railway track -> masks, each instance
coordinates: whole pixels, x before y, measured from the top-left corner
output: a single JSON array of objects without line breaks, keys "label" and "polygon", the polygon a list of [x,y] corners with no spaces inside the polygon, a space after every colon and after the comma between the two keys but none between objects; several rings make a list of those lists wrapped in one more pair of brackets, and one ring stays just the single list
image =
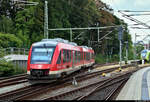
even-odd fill
[{"label": "railway track", "polygon": [[38,86],[33,85],[35,86],[27,86],[13,91],[5,93],[0,95],[0,100],[4,100],[7,101],[12,100],[18,98],[22,96],[22,94],[28,94],[29,92],[33,92],[34,89],[35,91],[39,89],[43,88],[47,85],[44,86],[44,84],[42,88],[42,85],[36,85]]},{"label": "railway track", "polygon": [[[72,77],[68,77],[70,78],[65,78],[65,79],[58,82],[54,82],[49,84],[43,85],[45,84],[41,85],[43,84],[38,85],[34,85],[26,87],[19,89],[9,92],[2,94],[0,94],[0,100],[26,100],[30,99],[28,100],[36,99],[36,95],[38,97],[39,94],[43,94],[47,92],[47,91],[51,91],[51,92],[57,89],[59,89],[63,88],[67,86],[72,86]],[[73,76],[75,77],[77,82],[79,83],[83,81],[88,79],[92,79],[94,77],[99,76],[103,73],[106,72],[104,73],[108,73],[117,69],[119,68],[117,66],[116,68],[108,69],[101,71],[94,72],[90,73],[85,73],[78,75]],[[72,99],[77,99],[81,98],[81,96],[77,96],[74,98]],[[127,65],[129,66],[125,66],[122,68],[128,67],[131,65]],[[46,99],[40,98],[42,99],[40,100],[48,100]],[[114,95],[113,93],[111,94],[113,95],[110,94],[109,96],[110,96]],[[105,78],[102,79],[105,80]],[[88,89],[87,87],[86,89]],[[91,89],[93,89],[92,87]],[[112,90],[111,93],[112,92],[113,92]]]},{"label": "railway track", "polygon": [[[72,92],[74,93],[75,91],[76,89],[77,91],[76,87],[74,87],[72,85],[72,79],[71,77],[69,81],[69,79],[62,80],[64,81],[61,83],[62,84],[53,85],[53,87],[45,87],[44,89],[36,91],[37,92],[32,92],[32,94],[30,94],[24,95],[19,98],[15,99],[16,100],[47,100],[47,98],[46,99],[42,97],[47,97],[44,94],[47,94],[49,96],[54,96],[52,95],[60,96],[56,94],[57,93],[60,93],[64,91],[65,89],[66,91],[68,86],[69,87],[73,89],[74,88],[75,88],[75,89],[71,91]],[[96,81],[94,81],[98,84],[99,83],[106,82],[105,81],[111,78],[107,77],[102,78],[102,81],[100,82],[99,81],[97,83],[97,79],[99,80],[99,76],[102,75],[100,74],[104,72],[104,71],[99,71],[99,73],[97,72],[92,73],[94,74],[89,73],[84,75],[77,76],[76,79],[76,80],[79,84],[86,80],[89,80],[88,84],[90,81],[90,79],[93,80],[93,77],[96,77]],[[89,88],[84,86],[83,87],[78,89],[79,90],[83,89],[87,90],[85,89],[91,89],[89,90],[93,89],[93,87]],[[113,69],[108,69],[107,71],[105,70],[105,72],[109,72],[113,71],[111,70]],[[89,86],[98,86],[92,83],[93,84]],[[65,93],[71,95],[69,94],[70,92],[70,91],[69,91]],[[60,89],[62,91],[57,91]],[[64,97],[60,99],[65,99]],[[88,82],[84,83],[86,85],[87,83]],[[83,93],[84,94],[85,94],[84,90]],[[52,92],[57,92],[55,93],[55,94]],[[63,83],[63,82],[67,82],[65,83]],[[68,97],[70,98],[69,95]],[[40,97],[39,95],[40,93]],[[59,95],[61,96],[63,95]],[[75,98],[76,100],[76,97]],[[49,98],[48,99],[49,101]]]},{"label": "railway track", "polygon": [[[16,75],[8,77],[4,77],[0,78],[0,88],[7,86],[18,84],[28,82],[27,78],[26,80],[27,74],[18,74],[20,75]],[[115,63],[109,63],[107,64],[99,64],[94,66],[94,68],[101,66],[105,66],[117,64]],[[85,68],[87,69],[83,71],[83,70],[79,73],[83,73],[87,71],[89,69]],[[75,73],[74,75],[76,75]]]},{"label": "railway track", "polygon": [[[50,85],[46,85],[42,87],[41,86],[35,90],[34,86],[32,87],[30,86],[26,87],[16,90],[6,93],[5,93],[1,95],[0,94],[0,99],[4,100],[6,99],[10,100],[23,98],[23,97],[32,96],[31,94],[39,94],[40,92],[44,92],[45,89],[49,88],[53,86],[55,86],[55,84],[57,85],[61,83],[62,85],[63,82],[67,82],[66,85],[68,84],[71,85],[72,81],[72,77],[68,77],[70,78],[65,78],[64,80],[60,81],[60,83],[51,83]],[[76,75],[75,76],[78,81],[80,81],[85,80],[89,78],[91,78],[97,75],[99,75],[104,72],[111,72],[112,70],[113,69],[109,69],[101,71],[90,73],[85,73],[81,74],[83,72],[81,72],[79,76],[78,74]],[[31,89],[33,88],[34,90]],[[114,68],[113,70],[115,70]],[[42,88],[43,90],[41,90]]]},{"label": "railway track", "polygon": [[47,98],[43,99],[44,100],[67,100],[67,98],[70,100],[86,100],[87,96],[88,97],[96,91],[101,89],[101,90],[117,83],[121,83],[120,82],[128,80],[128,79],[131,74],[132,73],[129,73],[115,77],[111,78],[107,78],[106,80],[100,81],[93,83],[87,84],[86,86],[82,87],[80,87],[71,91],[69,91],[59,94],[57,94],[53,96],[51,96]]},{"label": "railway track", "polygon": [[112,89],[107,95],[104,99],[105,100],[115,100],[121,90],[127,81],[128,80],[125,80],[123,81],[117,86]]},{"label": "railway track", "polygon": [[17,75],[10,77],[0,79],[0,88],[3,87],[16,84],[27,82],[26,76],[28,75],[24,74],[20,74],[18,75]]},{"label": "railway track", "polygon": [[25,73],[23,74],[19,74],[7,77],[0,77],[0,81],[1,81],[13,78],[26,75]]}]

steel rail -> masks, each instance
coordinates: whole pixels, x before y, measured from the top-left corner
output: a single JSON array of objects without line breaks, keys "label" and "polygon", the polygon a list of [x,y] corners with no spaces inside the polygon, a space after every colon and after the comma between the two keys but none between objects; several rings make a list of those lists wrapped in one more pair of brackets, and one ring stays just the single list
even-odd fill
[{"label": "steel rail", "polygon": [[[64,99],[62,98],[68,95],[72,94],[79,91],[79,92],[89,88],[90,87],[94,88],[92,90],[81,97],[80,97],[77,99],[77,97],[75,97],[75,99],[79,100],[81,100],[87,97],[98,89],[101,88],[102,88],[112,85],[107,83],[110,83],[111,81],[115,81],[113,80],[120,78],[120,76],[116,76],[118,77],[114,77],[109,79],[109,78],[105,80],[94,83],[92,83],[82,87],[80,87],[71,91],[63,92],[65,93],[58,94],[54,96],[52,96],[48,98],[42,99],[43,100],[47,100],[45,101],[50,100],[56,100],[60,98],[60,99]],[[113,83],[111,84],[117,83],[125,79],[123,78],[121,79],[120,79],[116,81]],[[129,73],[123,75],[123,76],[128,74]],[[106,85],[107,84],[109,85]]]},{"label": "steel rail", "polygon": [[11,76],[13,77],[8,77],[5,79],[0,80],[0,88],[6,86],[17,84],[27,82],[26,76],[28,75],[24,74],[20,74],[22,75]]},{"label": "steel rail", "polygon": [[87,97],[91,95],[97,91],[101,90],[110,86],[121,82],[128,79],[129,78],[124,78],[120,79],[110,84],[108,83],[114,80],[116,79],[109,80],[103,84],[98,86],[94,89],[85,95],[80,97],[81,98],[76,99],[79,100],[83,100],[87,98]]},{"label": "steel rail", "polygon": [[109,94],[106,96],[104,100],[109,100],[113,98],[117,93],[116,92],[128,81],[126,80],[125,80],[121,82],[120,85],[111,90]]},{"label": "steel rail", "polygon": [[[55,83],[55,84],[50,84],[51,85],[45,86],[41,88],[41,87],[34,90],[31,89],[31,91],[29,92],[29,90],[26,90],[25,94],[22,93],[23,91],[18,91],[18,92],[16,92],[14,91],[14,93],[11,92],[9,92],[10,93],[9,95],[6,95],[7,93],[5,94],[5,96],[4,96],[5,98],[9,98],[11,95],[19,94],[19,96],[16,95],[15,98],[11,98],[11,100],[22,100],[22,99],[25,99],[29,97],[34,96],[39,94],[41,94],[47,91],[47,90],[54,90],[55,88],[61,88],[64,87],[65,85],[71,85],[70,81],[71,82],[71,80],[66,79],[58,83]],[[82,74],[82,75],[79,75],[75,77],[77,78],[77,81],[79,81],[79,80],[82,81],[83,79],[80,78],[83,78],[84,76],[89,74],[89,76],[92,76],[92,75],[90,75],[90,74],[92,74],[92,73],[88,73],[88,74]],[[103,70],[103,72],[106,72],[111,70],[107,70],[107,71],[106,70]],[[0,95],[0,100],[1,98],[4,98]],[[98,73],[99,76],[100,72]],[[87,77],[87,79],[90,77]],[[86,79],[85,77],[84,81]],[[22,94],[19,94],[19,93],[22,93]],[[114,67],[113,69],[115,69]],[[64,84],[62,85],[62,83]],[[7,96],[9,96],[7,97]],[[129,67],[129,66],[128,66]],[[94,75],[93,76],[94,76]],[[71,78],[70,78],[71,79]],[[33,87],[32,87],[33,88]],[[43,89],[42,88],[43,88]]]},{"label": "steel rail", "polygon": [[[60,83],[65,83],[62,85],[63,84],[59,85],[58,83],[58,86],[50,87],[49,86],[41,90],[39,90],[35,92],[34,92],[31,94],[22,95],[22,96],[15,99],[16,100],[21,100],[26,99],[30,97],[38,95],[40,93],[44,93],[48,91],[46,90],[53,90],[64,87],[72,85],[71,82],[72,84],[72,77],[70,77],[63,80],[60,80]],[[116,69],[114,68],[109,69],[96,72],[83,74],[79,75],[76,76],[76,81],[77,79],[78,83],[85,80],[89,79],[98,75],[100,75],[104,72],[108,72],[106,73],[111,72],[117,69],[118,67]]]}]

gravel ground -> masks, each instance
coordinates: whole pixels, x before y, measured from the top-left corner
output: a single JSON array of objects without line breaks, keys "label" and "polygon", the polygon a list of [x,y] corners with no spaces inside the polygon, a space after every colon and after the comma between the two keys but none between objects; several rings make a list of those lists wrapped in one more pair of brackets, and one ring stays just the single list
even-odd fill
[{"label": "gravel ground", "polygon": [[104,99],[109,92],[116,87],[117,87],[121,84],[120,83],[116,83],[118,84],[113,85],[98,91],[94,93],[85,99],[86,100],[104,100]]},{"label": "gravel ground", "polygon": [[0,94],[1,94],[12,91],[18,89],[31,85],[30,83],[26,82],[24,83],[23,83],[15,85],[8,86],[0,88]]},{"label": "gravel ground", "polygon": [[70,91],[76,89],[80,87],[86,86],[88,84],[92,82],[97,82],[101,80],[102,80],[104,79],[99,76],[96,77],[88,80],[83,81],[79,83],[78,84],[77,86],[69,85],[71,86],[66,86],[66,87],[54,90],[50,90],[46,92],[35,97],[29,98],[29,100],[39,100],[47,98],[50,96],[55,96],[56,94],[60,94],[66,92],[66,91]]},{"label": "gravel ground", "polygon": [[[71,86],[66,86],[66,87],[53,90],[46,90],[48,91],[44,93],[40,93],[42,94],[26,99],[29,100],[38,100],[45,99],[51,96],[55,96],[56,94],[60,94],[66,92],[66,91],[70,91],[76,89],[80,87],[86,86],[88,84],[92,82],[97,82],[104,79],[103,77],[99,76],[97,76],[97,77],[89,79],[90,80],[86,80],[79,83],[78,84],[77,86],[69,85]],[[124,69],[120,72],[116,70],[116,71],[106,74],[106,77],[105,78],[113,76],[124,72],[125,71],[127,71],[132,69],[135,67],[132,67],[128,69]],[[78,92],[80,93],[75,93],[69,96],[71,97],[68,97],[68,94],[66,98],[62,98],[65,100],[71,100],[73,96],[74,97],[76,95],[81,94],[86,92]],[[85,91],[87,91],[86,89]]]},{"label": "gravel ground", "polygon": [[[82,87],[88,84],[88,83],[95,82],[102,80],[104,79],[99,76],[96,77],[88,80],[83,81],[83,82],[77,84],[79,85],[75,86],[70,85],[72,86],[66,86],[68,87],[61,88],[57,90],[52,90],[52,91],[50,90],[44,93],[42,93],[39,95],[35,97],[30,99],[31,100],[36,100],[46,98],[50,96],[54,96],[55,94],[62,93],[64,92],[73,90],[77,88]],[[25,87],[30,85],[30,83],[26,82],[27,83],[16,84],[18,85],[13,85],[1,88],[0,89],[0,94],[1,94],[11,91]],[[105,77],[108,77],[121,73],[123,73],[125,71],[127,71],[135,68],[136,67],[131,67],[129,68],[121,70],[123,71],[121,72],[117,73],[119,72],[117,70],[113,72],[110,74],[110,73],[105,75],[107,76]],[[118,66],[119,65],[110,65],[112,66],[99,67],[95,69],[94,68],[91,72],[97,71],[98,70],[102,70]],[[80,93],[79,91],[79,93],[75,93],[71,95],[71,97],[69,97],[64,98],[66,99],[73,99],[71,98],[72,96],[73,97],[78,94],[85,93],[86,93],[86,90]],[[150,65],[150,64],[146,64],[142,65],[139,65],[139,67],[146,66]],[[90,99],[95,99],[93,98],[92,98]]]}]

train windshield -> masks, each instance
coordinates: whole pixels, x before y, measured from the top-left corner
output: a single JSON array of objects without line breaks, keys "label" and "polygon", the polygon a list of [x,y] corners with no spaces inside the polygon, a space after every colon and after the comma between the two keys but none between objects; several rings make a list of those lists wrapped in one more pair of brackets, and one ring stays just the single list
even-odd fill
[{"label": "train windshield", "polygon": [[54,48],[48,48],[50,47],[46,48],[34,48],[32,49],[31,60],[31,64],[50,64],[52,59],[53,51],[54,53]]},{"label": "train windshield", "polygon": [[147,50],[142,50],[144,51],[140,52],[146,54],[147,52]]}]

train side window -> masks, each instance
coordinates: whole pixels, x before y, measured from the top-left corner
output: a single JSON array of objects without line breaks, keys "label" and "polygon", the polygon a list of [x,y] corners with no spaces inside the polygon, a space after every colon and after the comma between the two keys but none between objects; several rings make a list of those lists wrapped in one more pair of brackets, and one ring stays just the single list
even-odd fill
[{"label": "train side window", "polygon": [[86,53],[84,51],[84,60],[86,60]]},{"label": "train side window", "polygon": [[73,60],[74,64],[76,63],[75,60],[76,60],[75,51],[73,51],[74,60],[73,58],[74,62]]},{"label": "train side window", "polygon": [[67,62],[66,57],[66,50],[63,50],[63,63],[66,63]]},{"label": "train side window", "polygon": [[94,59],[94,53],[92,53],[92,59]]},{"label": "train side window", "polygon": [[70,62],[71,62],[71,51],[69,50],[63,50],[63,63]]},{"label": "train side window", "polygon": [[66,54],[67,62],[70,62],[70,56],[69,58],[70,53],[69,55],[69,50],[66,50]]},{"label": "train side window", "polygon": [[80,52],[80,56],[81,62],[83,59],[83,54],[84,53]]},{"label": "train side window", "polygon": [[86,60],[88,61],[89,57],[88,52],[87,53],[86,52],[87,56]]},{"label": "train side window", "polygon": [[75,51],[75,63],[77,63],[78,57],[77,51]]},{"label": "train side window", "polygon": [[92,53],[90,53],[90,59],[92,59]]},{"label": "train side window", "polygon": [[86,61],[88,58],[88,53],[86,51],[85,55],[86,53]]},{"label": "train side window", "polygon": [[81,52],[78,53],[80,54],[79,58],[80,62],[82,60],[81,57]]},{"label": "train side window", "polygon": [[72,54],[71,56],[71,50],[69,50],[69,58],[70,60],[69,61],[71,62],[71,58]]},{"label": "train side window", "polygon": [[90,60],[90,53],[88,53],[88,60]]},{"label": "train side window", "polygon": [[57,63],[57,64],[61,64],[61,50],[58,58]]},{"label": "train side window", "polygon": [[79,51],[77,53],[78,59],[77,59],[79,63],[80,61],[80,52]]},{"label": "train side window", "polygon": [[88,52],[86,52],[86,59],[87,61],[90,60],[90,53]]}]

